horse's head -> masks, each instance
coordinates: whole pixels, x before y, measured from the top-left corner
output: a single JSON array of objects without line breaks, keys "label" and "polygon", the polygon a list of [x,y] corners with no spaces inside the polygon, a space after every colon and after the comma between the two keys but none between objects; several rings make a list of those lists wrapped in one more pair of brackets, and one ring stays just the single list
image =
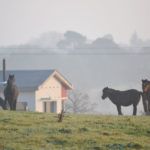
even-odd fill
[{"label": "horse's head", "polygon": [[142,88],[144,92],[147,92],[150,88],[150,81],[146,79],[142,80]]},{"label": "horse's head", "polygon": [[108,97],[108,93],[109,89],[110,88],[106,87],[103,89],[102,98],[103,100]]},{"label": "horse's head", "polygon": [[11,73],[8,78],[7,82],[9,85],[14,83],[15,82],[15,78],[13,74],[12,76]]}]

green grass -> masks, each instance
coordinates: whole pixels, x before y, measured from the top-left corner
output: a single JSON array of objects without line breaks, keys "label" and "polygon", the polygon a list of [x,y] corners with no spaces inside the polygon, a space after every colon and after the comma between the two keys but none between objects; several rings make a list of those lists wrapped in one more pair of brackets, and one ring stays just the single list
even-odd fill
[{"label": "green grass", "polygon": [[66,115],[62,123],[57,122],[58,119],[56,114],[37,113],[27,112],[1,111],[0,112],[0,150],[51,150],[55,149],[62,150],[104,150],[129,150],[133,149],[138,150],[144,149],[146,150],[150,150],[150,117],[146,116],[140,116],[136,117],[128,116],[113,116],[91,115],[78,115],[66,114]]}]

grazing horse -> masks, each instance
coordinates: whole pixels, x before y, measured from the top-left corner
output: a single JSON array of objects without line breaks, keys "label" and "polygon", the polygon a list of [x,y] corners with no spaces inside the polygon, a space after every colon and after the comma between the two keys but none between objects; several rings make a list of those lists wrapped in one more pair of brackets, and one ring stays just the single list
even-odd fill
[{"label": "grazing horse", "polygon": [[6,107],[5,102],[0,96],[0,105],[5,111],[6,109]]},{"label": "grazing horse", "polygon": [[15,84],[15,79],[14,75],[9,75],[9,77],[7,81],[7,84],[4,90],[5,102],[5,106],[7,104],[7,100],[8,101],[10,108],[10,110],[16,110],[16,106],[17,100],[19,93],[18,88]]},{"label": "grazing horse", "polygon": [[145,113],[146,113],[150,112],[150,81],[146,79],[144,80],[142,80],[142,84],[143,94],[142,99],[143,97],[143,104]]},{"label": "grazing horse", "polygon": [[121,106],[126,106],[133,105],[133,115],[136,115],[137,111],[137,106],[140,100],[140,99],[142,92],[140,92],[134,89],[129,90],[125,91],[123,91],[115,90],[107,87],[103,89],[103,93],[102,98],[103,100],[108,97],[112,102],[113,103],[117,106],[118,114],[119,115],[123,115],[121,111]]}]

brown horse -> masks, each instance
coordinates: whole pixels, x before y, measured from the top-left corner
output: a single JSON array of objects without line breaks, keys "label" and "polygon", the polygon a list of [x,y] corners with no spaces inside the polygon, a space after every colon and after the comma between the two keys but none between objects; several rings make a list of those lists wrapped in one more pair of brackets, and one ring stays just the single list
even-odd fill
[{"label": "brown horse", "polygon": [[4,90],[5,104],[6,105],[8,101],[9,107],[10,105],[10,110],[16,110],[16,106],[17,100],[19,93],[18,87],[15,85],[15,79],[14,75],[9,75],[9,77],[7,81],[7,84]]},{"label": "brown horse", "polygon": [[142,99],[143,97],[143,104],[145,113],[146,113],[150,112],[150,81],[146,79],[144,80],[142,80],[142,84],[143,94]]}]

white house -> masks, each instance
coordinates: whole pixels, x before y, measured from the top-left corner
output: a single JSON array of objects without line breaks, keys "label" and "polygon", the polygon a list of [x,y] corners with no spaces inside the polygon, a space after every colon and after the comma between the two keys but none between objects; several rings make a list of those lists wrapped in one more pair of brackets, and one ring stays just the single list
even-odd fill
[{"label": "white house", "polygon": [[[73,88],[72,84],[62,75],[56,70],[19,70],[15,71],[6,71],[6,78],[8,78],[9,74],[15,74],[16,84],[18,87],[20,92],[19,94],[18,101],[27,103],[28,108],[30,111],[47,112],[51,112],[60,113],[63,107],[63,103],[67,100],[67,92],[68,90],[72,90]],[[0,97],[3,97],[3,89],[1,85],[0,90]],[[0,71],[0,81],[2,81],[2,71]]]}]

